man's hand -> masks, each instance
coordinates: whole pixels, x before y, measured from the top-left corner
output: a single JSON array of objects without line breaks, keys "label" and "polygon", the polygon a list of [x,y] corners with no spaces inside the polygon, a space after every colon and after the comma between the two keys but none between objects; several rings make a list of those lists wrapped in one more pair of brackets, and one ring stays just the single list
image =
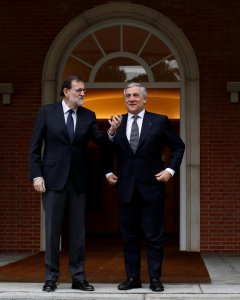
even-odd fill
[{"label": "man's hand", "polygon": [[108,133],[108,134],[112,136],[115,135],[116,132],[121,123],[122,119],[122,115],[120,114],[115,115],[117,116],[112,116],[108,121],[111,127],[109,128]]},{"label": "man's hand", "polygon": [[159,181],[164,182],[168,182],[172,176],[168,171],[164,170],[156,174],[155,175],[156,179]]},{"label": "man's hand", "polygon": [[33,184],[34,188],[37,192],[44,193],[46,191],[45,186],[45,182],[43,178],[44,177],[37,177],[37,178],[33,180]]},{"label": "man's hand", "polygon": [[117,183],[118,179],[118,177],[114,174],[110,174],[112,175],[107,176],[107,180],[110,185],[115,185]]}]

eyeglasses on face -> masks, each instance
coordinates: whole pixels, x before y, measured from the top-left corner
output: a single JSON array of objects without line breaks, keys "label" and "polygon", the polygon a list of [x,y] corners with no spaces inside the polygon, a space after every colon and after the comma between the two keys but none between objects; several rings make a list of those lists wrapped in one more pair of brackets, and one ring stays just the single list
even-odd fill
[{"label": "eyeglasses on face", "polygon": [[81,88],[79,89],[69,89],[76,92],[77,93],[83,93],[81,92],[86,93],[86,89]]}]

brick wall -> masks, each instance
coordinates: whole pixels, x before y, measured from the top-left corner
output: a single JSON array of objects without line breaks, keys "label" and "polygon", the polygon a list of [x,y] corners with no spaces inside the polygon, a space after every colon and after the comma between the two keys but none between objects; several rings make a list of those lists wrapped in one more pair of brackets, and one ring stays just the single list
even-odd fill
[{"label": "brick wall", "polygon": [[[230,95],[226,91],[226,81],[240,81],[240,61],[239,57],[240,49],[240,4],[238,0],[231,0],[231,7],[225,0],[186,0],[150,1],[132,1],[158,10],[173,21],[182,30],[189,40],[196,54],[200,69],[201,141],[201,251],[239,251],[240,245],[240,104],[230,104]],[[40,235],[40,196],[33,191],[32,185],[28,179],[27,154],[35,115],[41,104],[41,78],[44,61],[48,50],[55,37],[68,22],[85,10],[108,1],[46,0],[39,0],[36,4],[29,0],[15,0],[1,3],[0,34],[1,38],[0,49],[0,82],[12,82],[14,86],[14,94],[10,105],[0,105],[0,124],[1,132],[0,167],[0,250],[39,251]]]}]

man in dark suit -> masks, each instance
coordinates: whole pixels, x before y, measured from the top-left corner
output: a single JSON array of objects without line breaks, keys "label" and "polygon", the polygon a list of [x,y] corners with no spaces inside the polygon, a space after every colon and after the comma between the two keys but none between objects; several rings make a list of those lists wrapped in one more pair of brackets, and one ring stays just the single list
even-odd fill
[{"label": "man in dark suit", "polygon": [[[84,83],[81,77],[77,76],[70,76],[62,83],[61,94],[63,100],[55,104],[43,106],[38,113],[30,147],[30,176],[33,181],[35,190],[42,193],[42,201],[45,213],[45,219],[46,253],[45,252],[46,281],[43,287],[43,291],[54,291],[57,286],[57,281],[60,275],[59,264],[59,253],[60,239],[64,215],[65,212],[68,208],[69,220],[69,244],[70,254],[69,265],[72,278],[72,288],[87,291],[93,291],[94,287],[88,283],[86,279],[84,263],[85,249],[85,232],[84,217],[86,197],[85,193],[87,185],[87,160],[88,144],[89,140],[103,146],[108,142],[108,135],[101,132],[98,127],[96,120],[95,113],[83,107],[82,108],[83,98],[86,92]],[[109,132],[110,135],[114,133],[120,118],[117,119],[113,118]]]},{"label": "man in dark suit", "polygon": [[[116,152],[117,176],[108,168],[107,180],[111,184],[117,184],[120,202],[120,229],[123,242],[127,280],[118,286],[118,290],[126,290],[136,288],[141,288],[140,269],[141,259],[140,255],[141,241],[141,230],[143,231],[146,241],[148,265],[148,271],[150,279],[150,289],[156,292],[164,291],[164,288],[160,280],[162,269],[164,238],[164,184],[169,181],[179,167],[184,153],[184,144],[180,138],[170,126],[167,116],[152,113],[145,111],[145,105],[147,98],[147,93],[146,88],[137,83],[131,83],[125,88],[124,92],[125,104],[129,114],[123,115],[121,124],[112,140],[112,145]],[[166,168],[162,160],[162,151],[165,144],[171,149],[171,157]]]}]

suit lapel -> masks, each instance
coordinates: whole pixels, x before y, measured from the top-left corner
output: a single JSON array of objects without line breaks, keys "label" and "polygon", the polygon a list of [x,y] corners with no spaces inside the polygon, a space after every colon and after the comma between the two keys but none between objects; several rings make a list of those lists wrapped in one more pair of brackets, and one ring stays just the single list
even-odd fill
[{"label": "suit lapel", "polygon": [[79,108],[77,109],[76,124],[75,131],[75,135],[74,139],[76,139],[76,137],[77,137],[79,133],[80,127],[81,121],[80,123],[81,115],[81,109]]},{"label": "suit lapel", "polygon": [[69,139],[68,136],[67,130],[65,122],[65,120],[63,110],[62,103],[61,101],[57,103],[55,107],[56,109],[56,116],[60,127],[63,131],[66,138]]},{"label": "suit lapel", "polygon": [[[139,143],[136,153],[139,149],[144,143],[149,132],[152,126],[152,120],[153,118],[150,112],[145,111],[145,112],[142,125]],[[118,129],[117,132],[117,134],[122,141],[124,143],[131,153],[133,153],[132,149],[128,140],[126,136],[126,128],[127,124],[128,114],[124,114],[123,117],[121,125]]]},{"label": "suit lapel", "polygon": [[122,120],[121,124],[117,131],[117,135],[128,149],[132,152],[132,150],[126,135],[126,128],[127,124],[128,114],[124,114]]},{"label": "suit lapel", "polygon": [[83,127],[84,123],[84,111],[80,108],[82,107],[78,107],[77,110],[76,122],[75,135],[74,140],[76,140],[79,135],[81,128],[82,125]]},{"label": "suit lapel", "polygon": [[145,112],[142,125],[140,137],[139,144],[137,150],[138,152],[138,150],[144,143],[150,129],[151,129],[152,125],[152,119],[153,119],[150,113],[146,111]]}]

